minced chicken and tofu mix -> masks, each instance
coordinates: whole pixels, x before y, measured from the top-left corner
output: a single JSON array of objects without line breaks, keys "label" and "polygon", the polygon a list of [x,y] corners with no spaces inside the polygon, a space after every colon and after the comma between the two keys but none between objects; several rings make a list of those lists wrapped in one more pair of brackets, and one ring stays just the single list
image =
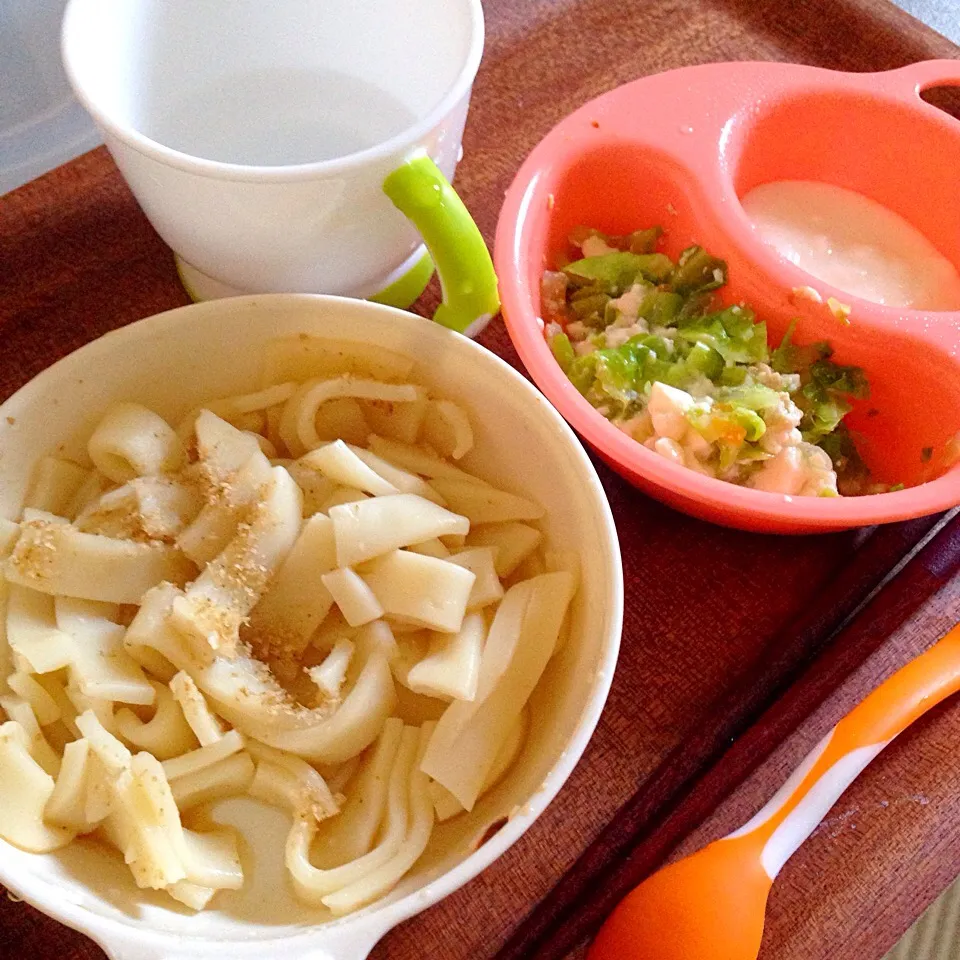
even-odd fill
[{"label": "minced chicken and tofu mix", "polygon": [[696,245],[683,251],[676,262],[656,250],[662,231],[657,227],[622,236],[609,236],[588,228],[578,228],[570,236],[571,250],[580,256],[543,275],[542,308],[548,341],[559,364],[583,396],[618,428],[667,460],[712,477],[755,489],[793,496],[831,496],[881,492],[881,485],[873,484],[843,420],[855,399],[868,397],[868,383],[861,368],[832,363],[830,344],[794,345],[791,328],[777,349],[768,348],[766,325],[745,305],[721,306],[714,293],[727,282],[727,265]]}]

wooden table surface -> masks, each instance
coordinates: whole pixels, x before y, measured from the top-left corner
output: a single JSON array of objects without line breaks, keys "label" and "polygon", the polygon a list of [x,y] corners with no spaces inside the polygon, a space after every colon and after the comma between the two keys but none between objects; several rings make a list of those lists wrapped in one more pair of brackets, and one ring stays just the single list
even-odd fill
[{"label": "wooden table surface", "polygon": [[[621,535],[627,593],[622,655],[607,708],[583,760],[558,798],[522,840],[471,885],[389,934],[371,955],[381,960],[572,956],[614,890],[657,866],[679,843],[694,844],[719,834],[760,805],[788,768],[855,699],[913,651],[935,640],[960,605],[956,522],[943,527],[933,547],[880,593],[853,627],[839,629],[878,584],[942,519],[818,537],[776,538],[733,532],[683,517],[642,496],[598,465]],[[603,0],[486,0],[487,51],[476,84],[456,185],[490,241],[504,191],[525,154],[556,121],[590,97],[642,75],[695,63],[734,59],[790,60],[850,70],[882,70],[920,59],[958,56],[957,48],[882,0],[752,0],[650,0],[632,5]],[[957,843],[960,768],[949,742],[960,742],[960,710],[949,705],[919,725],[880,760],[785,871],[772,903],[765,957],[796,960],[876,959],[960,868]],[[0,199],[0,394],[5,396],[55,359],[111,328],[186,302],[167,249],[146,222],[102,148]],[[0,958],[102,958],[98,947],[24,906],[0,899]],[[498,320],[481,340],[516,366],[520,365]],[[899,582],[893,612],[876,608]],[[419,306],[428,312],[437,294],[432,289]]]}]

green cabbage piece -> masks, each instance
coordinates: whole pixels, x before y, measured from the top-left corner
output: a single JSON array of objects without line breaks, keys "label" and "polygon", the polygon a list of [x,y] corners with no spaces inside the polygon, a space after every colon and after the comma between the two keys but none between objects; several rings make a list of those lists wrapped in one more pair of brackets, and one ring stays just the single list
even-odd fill
[{"label": "green cabbage piece", "polygon": [[569,276],[582,281],[594,281],[600,284],[608,294],[619,296],[639,280],[647,280],[658,283],[669,277],[673,269],[673,262],[661,253],[637,254],[625,251],[618,252],[580,259],[564,266],[563,271]]},{"label": "green cabbage piece", "polygon": [[630,252],[638,254],[644,254],[653,253],[659,240],[663,233],[662,227],[657,226],[648,229],[635,231],[627,236],[628,248]]},{"label": "green cabbage piece", "polygon": [[712,381],[719,377],[724,368],[724,357],[714,348],[703,342],[696,342],[692,346],[685,359],[687,368],[694,374],[701,374]]},{"label": "green cabbage piece", "polygon": [[725,262],[713,256],[699,246],[691,246],[682,252],[670,277],[670,284],[673,290],[682,294],[687,293],[708,291],[720,288],[727,282],[727,266]]},{"label": "green cabbage piece", "polygon": [[557,361],[563,371],[567,373],[571,365],[576,359],[576,354],[570,341],[567,335],[561,332],[553,335],[550,339],[549,344],[554,357]]},{"label": "green cabbage piece", "polygon": [[797,323],[794,319],[788,328],[778,347],[771,352],[770,363],[773,369],[782,374],[797,373],[811,366],[815,361],[828,358],[834,353],[829,343],[822,341],[803,346],[799,346],[793,343],[792,338]]},{"label": "green cabbage piece", "polygon": [[595,352],[576,357],[570,363],[566,372],[568,377],[581,394],[587,395],[595,380],[596,362],[596,356]]},{"label": "green cabbage piece", "polygon": [[766,433],[766,423],[760,415],[749,408],[741,407],[735,407],[728,415],[731,421],[744,429],[746,433],[745,438],[748,442],[756,442]]},{"label": "green cabbage piece", "polygon": [[800,375],[801,387],[791,397],[804,414],[799,427],[805,440],[812,443],[819,443],[836,430],[845,416],[852,408],[851,399],[865,399],[869,397],[869,383],[863,370],[859,367],[836,364],[831,360],[834,351],[828,342],[818,342],[804,347],[791,343],[795,325],[794,320],[778,347],[771,355],[771,364],[779,373],[796,373]]},{"label": "green cabbage piece", "polygon": [[717,402],[732,408],[739,408],[759,412],[777,407],[780,402],[779,393],[771,388],[758,383],[746,383],[740,386],[723,387],[718,393]]},{"label": "green cabbage piece", "polygon": [[581,225],[574,228],[569,235],[570,244],[580,247],[589,237],[598,237],[612,248],[637,254],[645,254],[654,252],[657,244],[663,233],[662,227],[658,226],[636,231],[624,236],[609,235],[595,228]]},{"label": "green cabbage piece", "polygon": [[655,289],[649,292],[640,305],[638,316],[648,321],[651,326],[670,326],[674,324],[683,305],[683,297],[679,294],[671,291]]}]

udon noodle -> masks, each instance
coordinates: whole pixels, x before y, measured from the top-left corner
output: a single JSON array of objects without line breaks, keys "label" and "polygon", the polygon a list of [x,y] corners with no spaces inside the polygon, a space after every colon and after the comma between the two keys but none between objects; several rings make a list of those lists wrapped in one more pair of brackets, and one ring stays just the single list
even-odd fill
[{"label": "udon noodle", "polygon": [[18,520],[0,520],[3,613],[0,626],[0,837],[27,851],[51,852],[90,834],[119,850],[139,887],[161,889],[192,909],[204,909],[218,892],[244,884],[236,834],[198,816],[207,804],[242,794],[289,812],[291,824],[284,855],[294,892],[305,901],[342,915],[386,895],[423,854],[435,823],[470,810],[518,758],[526,736],[528,700],[561,638],[577,578],[575,559],[540,552],[542,507],[518,493],[499,489],[458,465],[474,444],[467,411],[416,383],[412,360],[386,350],[319,338],[293,337],[269,345],[263,388],[245,395],[214,399],[173,425],[139,403],[119,402],[105,411],[87,443],[88,463],[41,458]]}]

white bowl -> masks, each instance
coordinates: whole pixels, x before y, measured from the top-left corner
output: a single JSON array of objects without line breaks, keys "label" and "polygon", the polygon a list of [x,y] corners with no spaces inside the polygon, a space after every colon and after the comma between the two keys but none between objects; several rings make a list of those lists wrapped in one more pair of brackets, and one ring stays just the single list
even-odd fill
[{"label": "white bowl", "polygon": [[[380,344],[417,358],[416,378],[469,409],[478,442],[465,467],[540,501],[548,511],[543,525],[549,547],[579,552],[583,577],[574,605],[570,640],[550,665],[533,697],[531,732],[522,755],[505,779],[469,813],[437,827],[425,855],[388,898],[336,921],[295,901],[281,861],[287,817],[246,800],[227,800],[220,817],[239,826],[253,846],[256,865],[241,892],[219,894],[213,909],[192,916],[158,894],[137,890],[121,858],[89,841],[78,841],[56,854],[30,855],[0,841],[0,883],[43,912],[95,939],[113,960],[158,960],[270,958],[293,960],[359,960],[389,929],[459,888],[509,848],[534,821],[566,781],[591,736],[607,696],[617,656],[622,621],[623,589],[618,541],[610,509],[594,469],[571,430],[540,393],[507,364],[472,341],[412,314],[366,302],[325,296],[276,294],[221,300],[178,308],[110,333],[51,366],[0,406],[0,514],[13,518],[19,509],[33,463],[44,454],[79,456],[97,418],[114,399],[137,399],[174,421],[203,400],[248,390],[256,385],[263,345],[275,335],[305,332]],[[492,838],[476,846],[490,825],[505,817],[510,819]]]}]

